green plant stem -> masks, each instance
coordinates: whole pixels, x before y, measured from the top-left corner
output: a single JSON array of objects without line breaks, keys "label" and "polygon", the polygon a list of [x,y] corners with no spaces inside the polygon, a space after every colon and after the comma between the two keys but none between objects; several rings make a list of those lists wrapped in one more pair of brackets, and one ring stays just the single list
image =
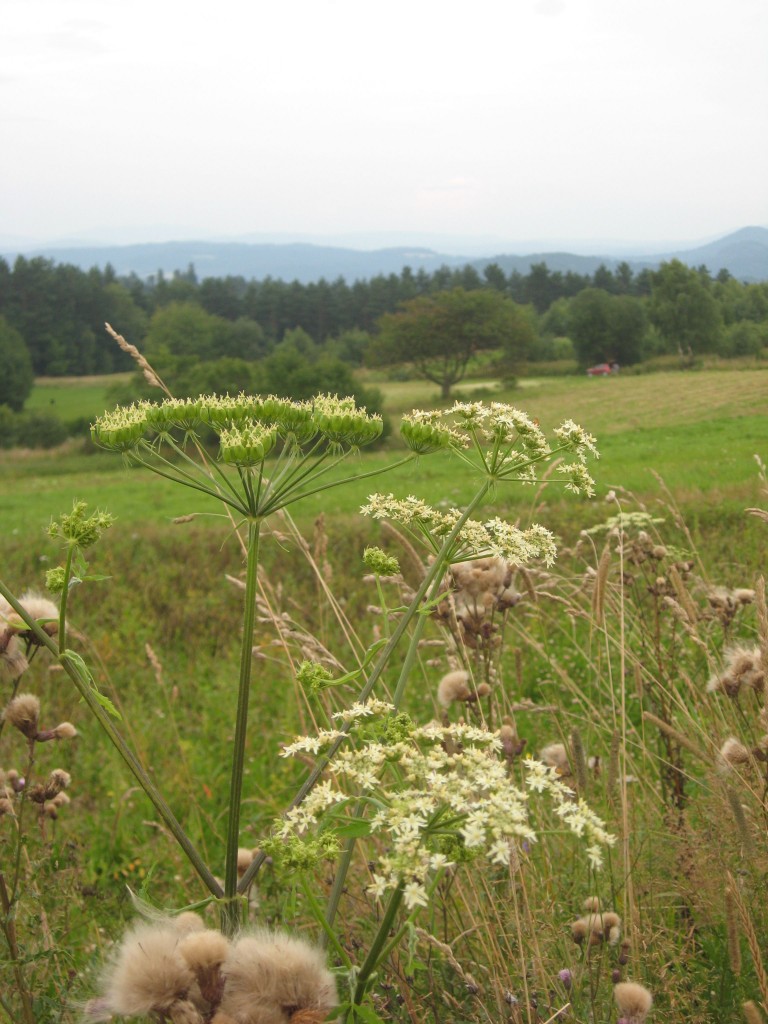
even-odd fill
[{"label": "green plant stem", "polygon": [[[392,702],[395,709],[399,711],[407,683],[417,655],[418,645],[425,628],[427,619],[426,614],[422,613],[417,619],[401,669]],[[436,577],[433,583],[433,589],[437,589],[440,585],[441,581],[440,577]]]},{"label": "green plant stem", "polygon": [[[396,915],[403,897],[403,886],[401,882],[392,893],[381,921],[376,935],[358,975],[352,1004],[352,1008],[361,1004],[367,988],[369,979],[376,967],[388,938],[391,927]],[[347,1013],[345,1020],[349,1019]]]},{"label": "green plant stem", "polygon": [[44,645],[62,666],[72,680],[81,696],[153,805],[211,894],[217,897],[223,896],[223,890],[212,874],[161,794],[96,697],[93,684],[88,678],[84,663],[70,651],[60,651],[57,645],[39,625],[35,620],[31,618],[4,584],[0,580],[0,593],[27,624],[40,644]]},{"label": "green plant stem", "polygon": [[72,572],[72,566],[76,544],[72,543],[67,544],[66,560],[64,574],[64,586],[62,590],[60,604],[58,630],[59,646],[61,650],[66,650],[66,616],[68,597]]},{"label": "green plant stem", "polygon": [[[31,998],[27,988],[20,961],[15,926],[15,913],[14,909],[15,899],[11,901],[8,894],[3,874],[0,871],[0,905],[3,915],[3,930],[13,965],[13,971],[22,1005],[23,1017],[25,1024],[35,1024],[35,1018]],[[21,835],[17,841],[21,844]],[[11,1020],[15,1019],[9,1013]],[[8,1013],[7,1007],[3,1004]]]},{"label": "green plant stem", "polygon": [[352,965],[350,959],[337,938],[331,926],[326,919],[323,910],[306,879],[302,876],[301,883],[303,891],[315,918],[323,931],[320,942],[321,948],[326,948],[330,942],[334,950],[346,968],[350,969]]},{"label": "green plant stem", "polygon": [[[321,945],[326,948],[328,935],[335,940],[335,935],[332,930],[347,875],[356,844],[356,840],[352,837],[348,839],[340,858],[334,878],[332,889],[327,902],[323,919],[323,925],[326,933],[321,938]],[[361,817],[364,805],[359,803],[355,813],[355,817]]]},{"label": "green plant stem", "polygon": [[232,935],[238,929],[239,915],[237,864],[241,800],[253,651],[253,636],[255,617],[261,519],[250,519],[249,523],[247,557],[245,601],[238,698],[231,777],[226,849],[224,903],[222,915],[222,927],[225,934]]}]

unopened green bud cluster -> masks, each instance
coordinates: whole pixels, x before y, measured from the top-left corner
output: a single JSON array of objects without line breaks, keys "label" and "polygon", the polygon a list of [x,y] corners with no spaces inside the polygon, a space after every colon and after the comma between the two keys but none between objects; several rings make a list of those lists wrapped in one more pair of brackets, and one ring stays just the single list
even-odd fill
[{"label": "unopened green bud cluster", "polygon": [[300,685],[311,694],[316,695],[329,686],[333,681],[333,676],[325,667],[318,663],[305,660],[300,665],[297,671],[296,678]]},{"label": "unopened green bud cluster", "polygon": [[324,442],[332,448],[355,448],[371,443],[381,435],[383,427],[381,416],[369,414],[351,398],[340,398],[334,395],[319,395],[309,402],[298,402],[274,396],[253,396],[242,393],[236,396],[200,396],[194,399],[168,399],[160,403],[141,402],[106,413],[95,421],[91,429],[93,440],[102,447],[128,453],[140,446],[171,435],[172,431],[193,432],[205,424],[220,436],[222,461],[242,467],[258,465],[267,457],[279,437],[291,445],[303,446],[313,442]]},{"label": "unopened green bud cluster", "polygon": [[375,547],[366,547],[363,553],[363,561],[367,568],[376,575],[381,576],[396,576],[400,571],[400,567],[397,558],[389,555],[380,548]]},{"label": "unopened green bud cluster", "polygon": [[87,503],[80,501],[75,501],[71,513],[63,513],[58,520],[53,520],[48,529],[49,537],[60,538],[68,544],[86,548],[91,546],[97,542],[104,531],[112,526],[115,518],[110,514],[99,510],[87,516]]}]

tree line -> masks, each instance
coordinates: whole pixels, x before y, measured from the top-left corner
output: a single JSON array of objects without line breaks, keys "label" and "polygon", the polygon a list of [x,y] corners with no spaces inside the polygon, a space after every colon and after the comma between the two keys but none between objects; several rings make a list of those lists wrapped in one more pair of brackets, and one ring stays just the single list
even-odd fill
[{"label": "tree line", "polygon": [[[525,321],[525,341],[514,344],[515,362],[570,357],[583,366],[602,360],[630,364],[655,354],[718,352],[723,355],[759,354],[768,344],[768,283],[743,284],[724,271],[713,277],[704,267],[693,269],[675,260],[636,274],[626,262],[612,270],[602,265],[592,274],[552,271],[544,262],[533,265],[528,274],[507,273],[495,262],[482,269],[443,267],[432,273],[404,268],[402,272],[349,283],[342,279],[306,283],[232,277],[199,279],[193,267],[172,275],[118,276],[111,267],[86,271],[42,258],[18,257],[12,265],[0,258],[0,356],[4,357],[6,384],[0,386],[0,402],[18,409],[24,381],[35,375],[92,375],[132,369],[130,358],[107,338],[102,325],[108,321],[156,362],[181,387],[192,388],[216,379],[246,381],[265,389],[302,374],[333,383],[371,356],[384,363],[395,353],[395,317],[446,294],[482,293],[504,298]],[[414,351],[412,342],[398,349],[401,358]],[[482,332],[484,347],[488,347],[488,332]]]}]

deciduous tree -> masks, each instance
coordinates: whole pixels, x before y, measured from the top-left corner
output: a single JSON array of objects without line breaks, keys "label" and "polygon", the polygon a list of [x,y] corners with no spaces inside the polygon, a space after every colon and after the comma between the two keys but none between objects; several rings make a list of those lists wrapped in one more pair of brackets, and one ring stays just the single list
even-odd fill
[{"label": "deciduous tree", "polygon": [[485,349],[503,348],[507,364],[523,357],[532,337],[531,321],[517,305],[496,291],[485,289],[466,291],[461,287],[427,296],[420,296],[404,303],[400,312],[383,316],[379,321],[379,333],[371,345],[370,360],[378,366],[410,361],[422,377],[437,384],[444,399],[449,398],[452,389],[465,375],[469,361],[475,353]]},{"label": "deciduous tree", "polygon": [[34,379],[31,356],[22,335],[8,324],[4,317],[0,317],[0,365],[2,369],[0,376],[0,405],[5,404],[15,411],[21,411],[33,385]]}]

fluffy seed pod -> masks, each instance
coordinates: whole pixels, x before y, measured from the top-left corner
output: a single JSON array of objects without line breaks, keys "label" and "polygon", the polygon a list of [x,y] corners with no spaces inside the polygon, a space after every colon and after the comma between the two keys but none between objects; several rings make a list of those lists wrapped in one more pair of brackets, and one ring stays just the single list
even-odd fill
[{"label": "fluffy seed pod", "polygon": [[571,771],[567,748],[561,743],[551,743],[542,749],[539,754],[539,759],[545,764],[556,769],[561,776],[571,776]]},{"label": "fluffy seed pod", "polygon": [[189,932],[179,943],[179,952],[193,972],[202,997],[209,1006],[217,1006],[222,998],[224,982],[220,968],[230,949],[228,941],[219,931],[208,929]]},{"label": "fluffy seed pod", "polygon": [[242,877],[252,862],[253,860],[253,855],[251,850],[246,848],[239,848],[237,852],[237,871],[238,877]]},{"label": "fluffy seed pod", "polygon": [[437,692],[437,699],[441,706],[448,707],[455,702],[464,700],[470,695],[469,680],[469,673],[464,670],[456,670],[445,675],[440,681]]},{"label": "fluffy seed pod", "polygon": [[336,985],[332,974],[326,969],[323,952],[300,940],[263,931],[240,938],[230,952],[222,967],[225,984],[220,1010],[241,1024],[284,1024],[300,1011],[320,1012],[326,1015],[337,1003]]},{"label": "fluffy seed pod", "polygon": [[751,758],[749,750],[735,737],[729,737],[723,744],[717,756],[717,764],[721,771],[727,771],[750,764]]},{"label": "fluffy seed pod", "polygon": [[[29,665],[18,639],[8,627],[4,629],[0,628],[0,667],[6,676],[13,680],[18,679],[27,669]],[[2,626],[2,619],[0,619],[0,626]]]},{"label": "fluffy seed pod", "polygon": [[163,1013],[167,1015],[174,1003],[185,1000],[188,992],[194,981],[193,972],[178,951],[179,933],[171,924],[164,921],[160,923],[141,924],[130,930],[124,938],[102,981],[104,995],[97,1002],[108,1014],[128,1017]]},{"label": "fluffy seed pod", "polygon": [[6,707],[3,716],[4,721],[18,730],[28,739],[33,739],[37,736],[40,711],[40,701],[34,694],[21,694],[10,701]]},{"label": "fluffy seed pod", "polygon": [[650,991],[644,987],[634,982],[620,982],[614,986],[614,996],[620,1015],[632,1024],[642,1024],[651,1009],[653,1001]]}]

